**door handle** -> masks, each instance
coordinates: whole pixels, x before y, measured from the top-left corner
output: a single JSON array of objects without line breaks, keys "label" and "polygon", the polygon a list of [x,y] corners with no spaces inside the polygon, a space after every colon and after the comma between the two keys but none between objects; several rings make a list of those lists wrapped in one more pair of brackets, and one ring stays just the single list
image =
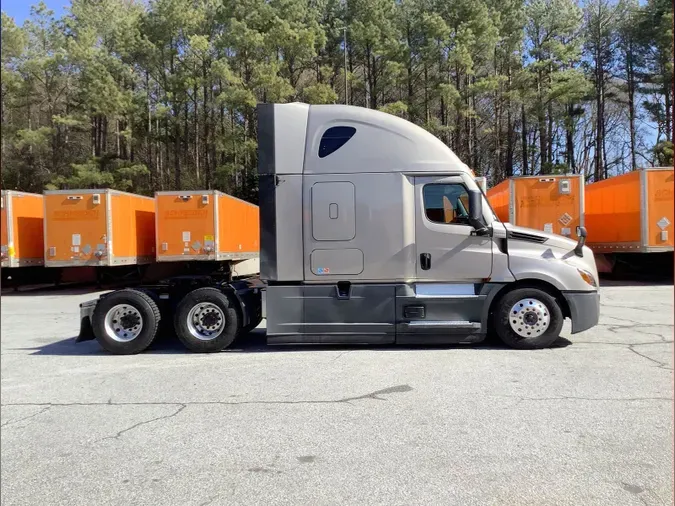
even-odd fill
[{"label": "door handle", "polygon": [[420,259],[421,269],[424,270],[429,270],[431,266],[431,255],[428,253],[421,253],[420,255]]}]

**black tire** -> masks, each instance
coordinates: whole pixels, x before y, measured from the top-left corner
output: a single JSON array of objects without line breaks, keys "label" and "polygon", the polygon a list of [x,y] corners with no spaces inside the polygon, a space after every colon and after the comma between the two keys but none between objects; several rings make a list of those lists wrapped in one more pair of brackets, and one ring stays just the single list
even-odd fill
[{"label": "black tire", "polygon": [[[546,292],[535,288],[519,288],[505,294],[497,303],[493,317],[494,328],[501,341],[508,346],[517,349],[539,349],[548,347],[557,340],[562,329],[564,318],[562,311],[558,302],[553,296]],[[523,299],[535,299],[541,302],[547,310],[544,314],[550,318],[547,328],[539,333],[533,333],[533,337],[521,336],[511,328],[511,308]]]},{"label": "black tire", "polygon": [[[239,316],[232,300],[218,289],[206,287],[194,290],[186,295],[178,304],[174,319],[174,328],[178,338],[188,350],[200,353],[218,352],[230,346],[235,339],[239,328]],[[218,332],[207,338],[199,338],[192,333],[188,321],[191,310],[196,306],[203,303],[209,303],[217,306],[225,317]]]},{"label": "black tire", "polygon": [[242,328],[241,335],[247,334],[249,333],[259,326],[262,321],[262,317],[257,317],[247,325],[246,326]]},{"label": "black tire", "polygon": [[[167,339],[175,337],[174,332],[173,323],[171,319],[163,318],[159,323],[156,336],[152,346],[159,344]],[[155,291],[141,287],[137,287],[133,289],[148,295],[153,300],[161,312],[164,312],[165,316],[167,311],[166,304],[161,300]]]},{"label": "black tire", "polygon": [[[151,297],[140,291],[132,289],[122,289],[114,292],[99,300],[92,316],[92,327],[97,340],[102,347],[110,353],[122,355],[137,354],[146,349],[155,339],[161,318],[160,312],[156,304]],[[121,304],[132,306],[140,313],[142,320],[142,327],[138,336],[132,340],[123,342],[115,339],[106,331],[105,320],[107,313],[116,306]]]}]

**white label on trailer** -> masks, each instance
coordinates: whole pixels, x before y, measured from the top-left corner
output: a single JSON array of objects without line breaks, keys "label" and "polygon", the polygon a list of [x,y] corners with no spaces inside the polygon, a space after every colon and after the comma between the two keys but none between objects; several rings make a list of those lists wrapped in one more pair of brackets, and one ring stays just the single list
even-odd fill
[{"label": "white label on trailer", "polygon": [[79,253],[79,246],[73,246],[72,249],[73,252],[75,253]]},{"label": "white label on trailer", "polygon": [[81,235],[79,234],[73,234],[72,237],[72,245],[75,246],[80,246],[81,244]]},{"label": "white label on trailer", "polygon": [[190,231],[183,231],[182,234],[182,238],[183,242],[189,243],[191,240],[191,235]]},{"label": "white label on trailer", "polygon": [[553,233],[553,224],[551,223],[547,223],[545,224],[544,225],[544,232],[549,233]]},{"label": "white label on trailer", "polygon": [[572,218],[568,213],[564,213],[559,219],[559,221],[563,226],[567,226],[572,220]]},{"label": "white label on trailer", "polygon": [[656,223],[658,227],[662,230],[664,230],[670,225],[670,221],[664,216]]},{"label": "white label on trailer", "polygon": [[570,236],[571,234],[571,229],[569,228],[562,228],[561,231],[561,235],[566,236]]}]

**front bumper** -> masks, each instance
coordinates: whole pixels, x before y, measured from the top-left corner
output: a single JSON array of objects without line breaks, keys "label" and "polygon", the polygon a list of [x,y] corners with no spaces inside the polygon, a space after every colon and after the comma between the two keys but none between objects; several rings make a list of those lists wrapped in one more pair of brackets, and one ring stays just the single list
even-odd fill
[{"label": "front bumper", "polygon": [[99,299],[94,299],[80,304],[80,332],[76,340],[76,342],[91,340],[95,339],[91,320],[93,313]]},{"label": "front bumper", "polygon": [[600,296],[598,291],[592,292],[568,292],[563,294],[570,310],[570,315],[572,323],[572,334],[582,332],[591,328],[598,324],[599,320],[600,306]]}]

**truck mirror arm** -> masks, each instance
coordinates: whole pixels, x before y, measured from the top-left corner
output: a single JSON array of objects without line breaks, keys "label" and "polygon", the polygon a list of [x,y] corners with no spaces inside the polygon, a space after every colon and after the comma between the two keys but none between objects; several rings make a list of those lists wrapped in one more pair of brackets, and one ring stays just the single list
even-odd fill
[{"label": "truck mirror arm", "polygon": [[474,224],[474,223],[470,224],[475,228],[471,233],[472,236],[492,236],[493,229],[491,227],[487,227],[484,223],[480,222]]},{"label": "truck mirror arm", "polygon": [[587,236],[587,232],[586,227],[578,226],[576,230],[578,237],[578,242],[574,250],[575,256],[583,257],[583,248],[585,244]]}]

